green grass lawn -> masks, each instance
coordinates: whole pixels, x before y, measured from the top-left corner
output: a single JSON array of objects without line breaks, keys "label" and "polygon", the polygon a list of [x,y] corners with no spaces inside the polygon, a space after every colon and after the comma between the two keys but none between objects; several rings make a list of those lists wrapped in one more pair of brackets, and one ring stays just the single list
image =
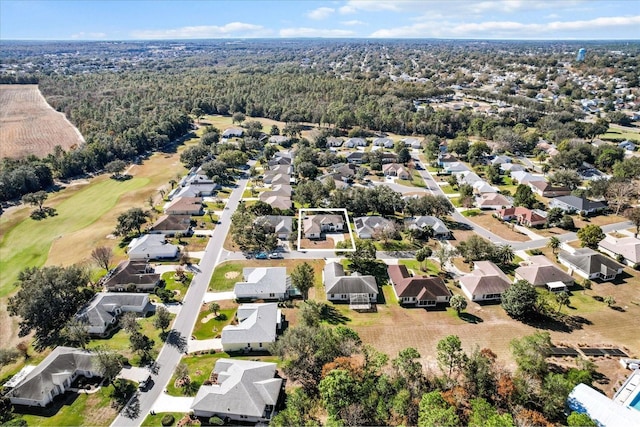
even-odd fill
[{"label": "green grass lawn", "polygon": [[413,243],[407,240],[390,240],[385,243],[380,241],[373,242],[376,249],[382,251],[393,251],[414,250],[418,249],[422,246],[416,242]]},{"label": "green grass lawn", "polygon": [[125,181],[112,180],[107,178],[80,191],[58,204],[44,204],[57,210],[57,215],[38,221],[27,218],[18,224],[5,235],[0,245],[0,297],[6,296],[15,290],[13,285],[17,278],[19,272],[26,267],[37,266],[42,266],[46,261],[52,242],[62,234],[71,233],[89,226],[115,206],[120,196],[128,192],[141,188],[149,182],[149,178],[135,178]]},{"label": "green grass lawn", "polygon": [[631,141],[640,142],[640,133],[631,132],[627,132],[614,128],[610,128],[605,134],[600,137],[604,140],[609,140],[626,139]]},{"label": "green grass lawn", "polygon": [[213,313],[205,311],[200,312],[195,324],[192,334],[197,340],[211,339],[216,338],[217,335],[221,334],[223,327],[231,323],[235,316],[236,308],[224,309],[219,310],[219,314],[226,316],[223,320],[217,320],[212,317],[206,322],[204,324],[202,320]]},{"label": "green grass lawn", "polygon": [[408,269],[412,269],[416,275],[422,275],[437,276],[440,270],[437,264],[431,260],[427,260],[422,264],[426,264],[426,271],[421,270],[421,263],[416,260],[403,259],[398,262],[402,265],[405,265]]},{"label": "green grass lawn", "polygon": [[[225,262],[216,267],[212,276],[209,286],[209,291],[229,291],[233,290],[235,283],[242,280],[242,275],[243,265],[235,262]],[[227,273],[237,272],[239,274],[231,278],[224,277]]]},{"label": "green grass lawn", "polygon": [[185,273],[186,280],[183,282],[176,280],[174,272],[166,272],[161,276],[165,284],[166,289],[173,291],[180,291],[174,298],[174,299],[181,302],[188,289],[190,283],[193,277],[193,273]]},{"label": "green grass lawn", "polygon": [[413,177],[413,180],[397,180],[396,183],[406,186],[413,187],[423,188],[426,187],[424,180],[420,174],[419,171],[414,170],[412,173]]},{"label": "green grass lawn", "polygon": [[162,425],[161,422],[162,418],[166,415],[173,415],[175,420],[172,425],[176,425],[178,421],[182,419],[186,415],[185,413],[169,412],[164,413],[157,413],[154,415],[148,415],[144,420],[141,425],[143,427],[158,427]]},{"label": "green grass lawn", "polygon": [[[101,347],[115,351],[127,357],[132,365],[137,366],[140,362],[140,356],[132,352],[130,348],[129,334],[121,328],[109,338],[100,339],[98,338],[92,339],[86,347],[90,349]],[[137,321],[141,327],[140,332],[154,340],[154,347],[151,354],[154,359],[162,347],[163,342],[160,338],[161,330],[155,328],[153,324],[154,318],[152,315],[151,317],[141,318]],[[172,321],[175,315],[171,314]]]},{"label": "green grass lawn", "polygon": [[455,194],[458,192],[452,188],[450,185],[446,184],[448,185],[440,186],[440,187],[442,191],[446,194]]},{"label": "green grass lawn", "polygon": [[37,412],[23,415],[24,420],[31,426],[109,426],[115,418],[117,414],[115,409],[111,408],[111,401],[110,394],[114,386],[102,387],[102,388],[94,394],[84,394],[66,393],[61,401],[61,404],[42,409],[38,408]]},{"label": "green grass lawn", "polygon": [[[188,370],[191,381],[197,385],[196,391],[205,380],[209,379],[211,373],[218,359],[229,357],[227,353],[221,352],[220,353],[197,355],[190,355],[182,358],[181,362],[187,365]],[[167,386],[167,391],[169,395],[176,396],[184,396],[182,389],[175,387],[176,376],[174,375],[169,382]]]}]

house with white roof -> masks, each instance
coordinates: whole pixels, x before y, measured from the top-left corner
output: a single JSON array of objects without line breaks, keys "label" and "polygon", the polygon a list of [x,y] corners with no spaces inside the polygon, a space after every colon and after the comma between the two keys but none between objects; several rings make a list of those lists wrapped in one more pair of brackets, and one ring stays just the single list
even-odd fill
[{"label": "house with white roof", "polygon": [[599,250],[614,258],[621,257],[626,264],[633,267],[640,262],[640,239],[631,236],[618,238],[608,234],[598,245]]},{"label": "house with white roof", "polygon": [[236,313],[237,325],[227,325],[222,329],[221,342],[224,352],[234,352],[265,351],[268,344],[275,342],[277,333],[281,327],[281,322],[282,314],[276,303],[251,303],[240,305]]},{"label": "house with white roof", "polygon": [[334,302],[350,302],[351,308],[362,309],[369,309],[371,303],[376,303],[379,290],[374,276],[360,274],[355,272],[350,275],[346,275],[342,265],[334,262],[329,262],[323,270],[323,281],[327,300]]},{"label": "house with white roof", "polygon": [[290,278],[286,273],[286,267],[261,267],[253,268],[247,267],[243,269],[244,282],[237,282],[234,287],[234,293],[237,299],[242,300],[284,300],[288,298],[291,287],[291,282]]},{"label": "house with white roof", "polygon": [[465,295],[472,301],[489,301],[500,300],[502,293],[508,289],[511,285],[511,281],[499,267],[490,261],[474,261],[474,270],[470,273],[466,274],[459,279],[460,286]]},{"label": "house with white roof", "polygon": [[433,216],[419,216],[411,218],[405,220],[405,223],[408,229],[422,229],[425,227],[431,227],[433,231],[433,238],[451,238],[451,232],[445,224],[441,219]]},{"label": "house with white roof", "polygon": [[78,320],[84,323],[88,333],[92,335],[104,336],[108,332],[110,328],[116,324],[120,315],[126,312],[131,312],[142,314],[146,312],[149,301],[149,294],[145,293],[138,293],[100,292],[95,295],[93,299],[78,312],[75,316]]},{"label": "house with white roof", "polygon": [[393,225],[392,221],[387,219],[380,216],[367,216],[363,217],[359,217],[354,219],[354,224],[356,233],[360,239],[370,239],[374,237],[378,233],[383,230],[387,227]]},{"label": "house with white roof", "polygon": [[168,243],[164,234],[146,234],[134,239],[129,243],[127,252],[129,259],[135,261],[157,259],[172,259],[177,257],[179,253],[179,247],[175,245]]},{"label": "house with white roof", "polygon": [[216,362],[212,375],[214,379],[213,384],[201,386],[191,407],[195,416],[209,418],[214,416],[232,421],[252,423],[267,422],[273,417],[280,396],[284,391],[284,381],[277,376],[277,365],[272,363],[233,359],[220,359]]}]

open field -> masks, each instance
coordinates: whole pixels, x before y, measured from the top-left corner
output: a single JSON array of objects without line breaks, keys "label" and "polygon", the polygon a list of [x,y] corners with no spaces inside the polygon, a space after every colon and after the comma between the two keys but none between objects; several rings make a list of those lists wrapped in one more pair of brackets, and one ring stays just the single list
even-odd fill
[{"label": "open field", "polygon": [[31,154],[42,157],[52,153],[55,146],[60,145],[65,151],[78,146],[84,143],[84,139],[77,129],[69,122],[63,114],[56,111],[48,104],[40,92],[37,85],[0,85],[0,133],[2,137],[2,143],[0,147],[0,157],[21,158]]},{"label": "open field", "polygon": [[479,214],[474,216],[470,215],[467,219],[481,226],[491,232],[504,239],[514,241],[523,242],[530,241],[530,238],[526,235],[521,233],[516,230],[511,228],[509,224],[505,223],[494,217],[491,213],[482,212]]}]

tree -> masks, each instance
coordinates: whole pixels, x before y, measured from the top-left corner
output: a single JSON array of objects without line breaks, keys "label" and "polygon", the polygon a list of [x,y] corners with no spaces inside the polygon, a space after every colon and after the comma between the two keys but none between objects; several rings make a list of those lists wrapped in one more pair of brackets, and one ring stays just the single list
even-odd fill
[{"label": "tree", "polygon": [[349,371],[342,369],[334,369],[323,378],[318,385],[319,392],[325,407],[330,416],[335,417],[343,410],[349,406],[360,401],[360,385],[358,379],[353,377]]},{"label": "tree", "polygon": [[503,308],[509,316],[520,320],[525,319],[536,313],[537,310],[536,305],[538,295],[534,287],[528,282],[524,280],[519,280],[507,289],[501,296],[501,303]]},{"label": "tree", "polygon": [[356,250],[352,252],[348,252],[345,256],[350,262],[350,266],[351,270],[364,274],[366,274],[370,272],[376,260],[376,248],[371,240],[361,239],[356,238],[355,241]]},{"label": "tree", "polygon": [[[188,169],[198,166],[210,155],[210,147],[202,144],[198,144],[187,148],[180,154],[180,160],[184,165]],[[174,184],[172,182],[172,189]],[[170,180],[170,184],[173,180]]]},{"label": "tree", "polygon": [[483,398],[475,398],[470,401],[471,407],[471,414],[469,418],[469,427],[483,427],[487,426],[494,427],[513,427],[515,426],[512,415],[506,413],[501,415],[489,402]]},{"label": "tree", "polygon": [[615,206],[615,215],[619,215],[619,212],[625,207],[630,204],[633,199],[635,199],[638,193],[637,184],[633,182],[621,181],[610,182],[606,192],[605,197],[611,206]]},{"label": "tree", "polygon": [[115,234],[121,236],[126,236],[135,230],[139,236],[141,233],[141,227],[147,222],[148,214],[139,208],[131,208],[118,216]]},{"label": "tree", "polygon": [[132,334],[136,332],[140,329],[140,325],[137,320],[136,312],[125,312],[118,321],[122,329],[127,333]]},{"label": "tree", "polygon": [[100,348],[96,349],[96,356],[95,361],[97,369],[102,377],[107,380],[108,384],[113,384],[113,382],[122,369],[121,356],[117,353],[113,351]]},{"label": "tree", "polygon": [[537,332],[531,335],[518,339],[513,339],[510,344],[513,355],[520,371],[535,378],[543,378],[548,372],[548,365],[546,360],[550,353],[552,344],[550,336],[548,332]]},{"label": "tree", "polygon": [[560,247],[561,243],[559,239],[557,237],[553,236],[548,240],[547,247],[551,248],[554,255],[557,254],[558,248]]},{"label": "tree", "polygon": [[577,231],[577,236],[581,242],[581,247],[587,247],[592,249],[596,249],[598,247],[598,243],[606,237],[600,226],[593,224],[589,224]]},{"label": "tree", "polygon": [[433,253],[432,249],[427,246],[425,246],[416,251],[415,255],[416,259],[420,264],[423,271],[426,271],[426,267],[424,263],[432,254]]},{"label": "tree", "polygon": [[514,248],[507,244],[499,245],[495,246],[494,250],[494,254],[492,258],[496,260],[500,264],[505,265],[509,265],[515,259],[515,254],[513,249]]},{"label": "tree", "polygon": [[286,404],[284,409],[276,414],[271,420],[269,425],[276,427],[303,426],[318,425],[320,423],[311,416],[314,401],[306,394],[302,388],[298,387],[291,392],[286,393]]},{"label": "tree", "polygon": [[476,396],[488,399],[494,400],[496,396],[498,381],[495,363],[497,356],[490,350],[484,347],[481,351],[477,346],[467,360],[464,367],[464,386],[471,396]]},{"label": "tree", "polygon": [[25,360],[29,358],[30,356],[28,352],[29,352],[29,345],[27,341],[20,341],[17,345],[16,343],[16,348],[23,356]]},{"label": "tree", "polygon": [[461,313],[461,312],[466,309],[467,305],[467,302],[463,295],[456,294],[451,297],[449,303],[451,307],[455,309],[458,315],[459,317]]},{"label": "tree", "polygon": [[469,151],[470,147],[468,138],[462,137],[457,137],[452,141],[448,144],[447,148],[449,152],[454,153],[460,156],[466,156]]},{"label": "tree", "polygon": [[111,267],[111,262],[113,258],[113,252],[111,248],[102,246],[93,249],[91,253],[91,258],[95,261],[98,266],[103,268],[107,271],[109,271]]},{"label": "tree", "polygon": [[38,208],[38,212],[43,212],[43,205],[48,197],[48,193],[45,191],[37,191],[39,192],[29,193],[22,196],[22,203],[26,203]]},{"label": "tree", "polygon": [[407,163],[411,160],[411,154],[407,148],[403,147],[399,150],[398,155],[398,163],[406,164]]},{"label": "tree", "polygon": [[569,294],[565,291],[558,293],[555,296],[556,301],[558,304],[558,313],[560,313],[562,306],[566,306],[570,303],[570,299]]},{"label": "tree", "polygon": [[121,160],[115,160],[110,162],[105,165],[105,169],[107,172],[112,174],[114,179],[119,179],[121,175],[119,174],[126,168],[127,164],[125,161]]},{"label": "tree", "polygon": [[449,261],[450,260],[452,255],[452,251],[444,244],[441,242],[439,247],[435,252],[435,256],[438,260],[440,265],[440,271],[444,271],[445,266]]},{"label": "tree", "polygon": [[567,187],[573,190],[582,184],[582,179],[575,170],[562,169],[552,174],[548,177],[549,182],[556,185],[561,186]]},{"label": "tree", "polygon": [[480,162],[485,155],[491,153],[491,148],[483,141],[478,141],[471,144],[468,150],[467,156],[470,162],[474,165]]},{"label": "tree", "polygon": [[234,112],[232,116],[232,123],[234,124],[236,123],[241,124],[244,120],[245,122],[246,116],[241,112]]},{"label": "tree", "polygon": [[152,339],[145,335],[137,331],[136,331],[131,334],[129,338],[130,342],[130,347],[132,351],[140,353],[144,358],[148,357],[150,351],[152,350],[155,343]]},{"label": "tree", "polygon": [[171,320],[171,315],[169,311],[164,307],[159,306],[156,310],[156,312],[153,324],[154,324],[154,327],[161,329],[163,333],[169,327]]},{"label": "tree", "polygon": [[599,425],[585,413],[580,413],[573,411],[567,418],[567,425],[570,427],[596,427]]},{"label": "tree", "polygon": [[437,359],[439,367],[445,372],[450,379],[453,370],[460,370],[463,366],[466,359],[466,355],[462,349],[461,342],[458,336],[454,335],[450,335],[437,342]]},{"label": "tree", "polygon": [[414,347],[409,347],[400,351],[397,358],[393,359],[392,365],[398,375],[402,380],[403,386],[405,386],[411,394],[411,396],[418,397],[423,391],[424,387],[426,384],[426,380],[420,360],[421,355]]},{"label": "tree", "polygon": [[636,228],[635,237],[637,237],[640,232],[640,208],[636,207],[632,208],[630,208],[624,211],[624,215],[627,219],[633,223]]},{"label": "tree", "polygon": [[296,265],[290,276],[292,285],[301,292],[303,300],[306,301],[308,298],[308,293],[310,289],[314,286],[314,280],[315,280],[313,267],[309,264],[306,261],[301,264]]},{"label": "tree", "polygon": [[20,316],[20,324],[19,336],[23,337],[35,330],[35,347],[40,350],[46,347],[58,345],[61,338],[61,331],[67,323],[83,305],[93,297],[94,291],[86,287],[89,280],[89,276],[86,270],[78,266],[73,265],[68,267],[51,266],[39,268],[30,266],[19,273],[16,285],[19,289],[18,293],[9,299],[8,310],[11,316]]},{"label": "tree", "polygon": [[459,418],[456,413],[455,407],[451,406],[444,400],[440,391],[433,391],[423,395],[420,401],[419,407],[418,426],[423,427],[435,426],[446,427],[456,427],[461,425]]},{"label": "tree", "polygon": [[220,309],[220,304],[214,301],[210,303],[209,302],[208,309],[211,312],[217,317]]},{"label": "tree", "polygon": [[65,325],[61,333],[62,337],[67,344],[74,347],[78,346],[85,350],[86,345],[90,340],[89,334],[87,328],[87,323],[80,319],[75,318],[71,318]]},{"label": "tree", "polygon": [[608,307],[612,307],[616,302],[615,298],[612,296],[605,296],[603,300],[607,305]]},{"label": "tree", "polygon": [[513,206],[522,206],[530,209],[534,207],[538,202],[531,188],[527,185],[523,184],[519,184],[515,191],[514,198]]}]

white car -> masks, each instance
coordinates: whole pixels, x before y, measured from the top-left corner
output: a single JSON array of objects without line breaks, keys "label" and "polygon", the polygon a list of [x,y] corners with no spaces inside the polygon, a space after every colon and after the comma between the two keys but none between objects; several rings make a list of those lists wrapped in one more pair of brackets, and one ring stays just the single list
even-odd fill
[{"label": "white car", "polygon": [[272,252],[274,253],[270,253],[268,256],[269,259],[283,259],[283,255],[282,254],[277,252]]}]

